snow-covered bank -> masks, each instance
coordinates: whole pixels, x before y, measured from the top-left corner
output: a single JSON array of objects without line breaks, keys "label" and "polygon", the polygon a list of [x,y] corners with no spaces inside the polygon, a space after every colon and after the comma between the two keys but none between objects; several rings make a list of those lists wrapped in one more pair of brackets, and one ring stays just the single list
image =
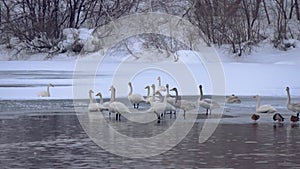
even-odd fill
[{"label": "snow-covered bank", "polygon": [[[41,99],[37,97],[38,91],[45,90],[48,83],[52,83],[56,86],[50,89],[51,94],[51,98],[56,99],[72,99],[73,95],[72,91],[73,77],[76,62],[64,61],[52,61],[48,62],[42,61],[32,61],[20,62],[11,61],[7,62],[0,62],[0,99]],[[225,79],[226,96],[234,93],[237,95],[255,95],[257,94],[267,96],[286,96],[285,87],[290,86],[292,95],[300,96],[300,78],[295,77],[300,70],[300,65],[280,64],[248,63],[223,63]],[[146,95],[146,91],[144,88],[146,85],[157,84],[156,76],[160,75],[162,79],[162,84],[169,83],[171,87],[177,85],[175,80],[169,75],[165,73],[157,71],[147,71],[135,77],[127,77],[133,79],[134,91],[141,94]],[[106,98],[110,96],[108,90],[112,80],[115,69],[119,63],[112,63],[102,64],[95,78],[95,92],[101,91]],[[212,89],[209,75],[204,67],[198,64],[189,63],[188,66],[195,76],[196,83],[205,85],[204,94],[212,94]],[[127,90],[127,83],[125,83],[122,90],[118,94],[119,97],[126,96]],[[198,89],[182,92],[188,95],[198,95]],[[164,66],[176,66],[176,63],[169,63]],[[146,67],[148,63],[138,63],[142,66]],[[179,75],[184,76],[184,74],[181,75],[181,70],[177,70]],[[88,91],[81,91],[86,93],[86,99],[88,96]],[[127,63],[134,67],[134,63]]]}]

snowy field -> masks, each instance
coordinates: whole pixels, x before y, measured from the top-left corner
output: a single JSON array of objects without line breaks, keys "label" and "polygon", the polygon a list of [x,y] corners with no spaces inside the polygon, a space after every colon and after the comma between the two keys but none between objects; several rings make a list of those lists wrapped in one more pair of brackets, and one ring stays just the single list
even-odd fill
[{"label": "snowy field", "polygon": [[[300,78],[297,78],[300,68],[300,57],[295,51],[300,49],[295,49],[280,58],[277,56],[274,60],[270,59],[268,63],[264,58],[260,63],[259,57],[272,57],[260,55],[255,58],[248,59],[247,62],[241,60],[246,58],[235,59],[225,56],[221,57],[225,80],[225,95],[235,94],[241,96],[258,94],[264,96],[286,96],[285,87],[288,86],[291,88],[291,96],[300,96]],[[42,90],[46,90],[46,86],[51,82],[56,87],[50,88],[51,97],[47,99],[73,99],[72,89],[74,73],[76,69],[77,60],[55,60],[51,61],[0,61],[0,99],[40,99],[36,94]],[[106,61],[99,63],[96,75],[89,74],[94,81],[89,82],[94,84],[92,89],[96,92],[101,92],[107,99],[110,95],[108,90],[117,69],[120,64],[125,64],[132,68],[139,64],[140,68],[149,66],[149,59],[146,63],[142,61],[122,62],[119,60]],[[179,87],[178,80],[171,74],[176,74],[183,77],[185,76],[181,71],[169,73],[155,69],[151,70],[143,70],[133,77],[132,75],[128,75],[127,79],[131,79],[133,83],[134,92],[146,95],[146,91],[144,87],[153,83],[157,85],[157,77],[161,76],[162,85],[169,83],[171,87]],[[196,85],[202,84],[204,87],[204,94],[209,95],[213,94],[211,80],[209,73],[201,61],[189,56],[191,52],[179,51],[179,60],[186,65],[194,77]],[[119,90],[118,96],[122,97],[126,96],[128,89],[127,82],[124,82]],[[179,62],[163,61],[159,64],[165,68],[173,68],[177,66]],[[198,87],[193,89],[181,92],[186,95],[199,95]],[[86,99],[88,96],[88,91],[86,91]],[[127,72],[124,72],[125,77]]]}]

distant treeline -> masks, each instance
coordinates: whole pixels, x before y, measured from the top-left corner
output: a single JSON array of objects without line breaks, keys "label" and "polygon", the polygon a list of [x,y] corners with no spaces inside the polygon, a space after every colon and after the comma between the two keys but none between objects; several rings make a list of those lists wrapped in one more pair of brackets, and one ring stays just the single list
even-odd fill
[{"label": "distant treeline", "polygon": [[105,24],[112,20],[135,13],[148,12],[161,12],[179,16],[189,20],[203,32],[207,37],[206,42],[209,46],[211,43],[219,45],[229,44],[232,52],[240,55],[251,51],[251,47],[265,39],[270,38],[275,47],[285,50],[287,47],[294,46],[285,40],[292,39],[299,39],[300,19],[299,0],[196,0],[166,0],[162,1],[158,0],[61,0],[0,0],[0,40],[1,44],[7,44],[7,47],[13,48],[12,39],[16,38],[24,44],[24,48],[39,51],[45,51],[53,49],[63,39],[62,32],[65,28],[95,28]]}]

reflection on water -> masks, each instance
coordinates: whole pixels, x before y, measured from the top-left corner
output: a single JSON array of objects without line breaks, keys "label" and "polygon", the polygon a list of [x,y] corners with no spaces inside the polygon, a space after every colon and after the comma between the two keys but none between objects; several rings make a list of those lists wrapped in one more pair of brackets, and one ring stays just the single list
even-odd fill
[{"label": "reflection on water", "polygon": [[[39,109],[40,101],[30,101],[37,106],[35,113],[30,113],[29,107],[26,114],[18,114],[15,116],[8,116],[9,111],[14,115],[14,111],[7,109],[0,116],[0,159],[1,167],[6,168],[216,168],[288,168],[300,168],[299,156],[300,144],[300,132],[298,124],[285,123],[282,125],[275,123],[268,123],[220,124],[214,134],[203,144],[199,144],[198,139],[203,123],[202,121],[197,121],[187,136],[176,146],[172,149],[160,155],[143,159],[132,159],[111,154],[95,144],[88,136],[81,127],[75,114],[71,112],[72,101],[59,101],[52,100],[51,103],[56,103],[58,112],[53,112]],[[137,137],[141,137],[147,132],[153,132],[147,136],[164,131],[174,122],[175,118],[165,118],[161,125],[154,122],[150,124],[145,124],[139,128],[133,127],[132,123],[126,120],[117,123],[114,118],[110,118],[106,117],[107,122],[113,126],[118,127],[122,126],[121,132],[130,136]],[[16,105],[22,106],[25,101],[13,102]],[[8,101],[1,101],[1,110]],[[69,113],[58,113],[66,109],[68,109]],[[45,111],[48,113],[37,113]],[[43,108],[47,107],[47,103]]]}]

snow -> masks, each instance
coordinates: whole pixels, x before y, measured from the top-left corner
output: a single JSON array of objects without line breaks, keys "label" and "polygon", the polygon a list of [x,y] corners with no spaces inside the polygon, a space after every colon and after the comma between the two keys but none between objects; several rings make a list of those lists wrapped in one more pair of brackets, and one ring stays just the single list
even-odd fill
[{"label": "snow", "polygon": [[[110,95],[108,89],[113,82],[116,71],[124,64],[128,67],[127,75],[124,71],[121,76],[123,84],[115,84],[118,88],[117,96],[121,97],[125,97],[128,91],[127,80],[131,80],[133,84],[134,92],[146,95],[146,91],[144,88],[146,85],[157,84],[157,77],[161,76],[163,86],[168,82],[171,88],[175,86],[186,90],[193,82],[186,82],[183,86],[179,86],[180,81],[175,77],[183,77],[188,76],[181,70],[175,67],[179,65],[185,65],[190,73],[193,77],[197,85],[201,84],[206,87],[204,89],[205,94],[215,94],[212,90],[212,81],[210,73],[207,69],[201,54],[187,50],[183,50],[177,51],[175,55],[166,51],[149,48],[143,48],[142,42],[129,39],[128,46],[138,58],[132,56],[123,46],[121,50],[114,49],[108,52],[103,60],[99,61],[96,74],[90,74],[82,75],[83,78],[92,79],[90,83],[94,83],[93,90],[102,92],[104,97],[108,98]],[[251,55],[244,55],[240,57],[232,55],[228,50],[229,46],[224,45],[219,48],[215,48],[219,56],[224,73],[225,79],[225,94],[230,95],[233,93],[237,95],[255,95],[257,94],[267,96],[286,96],[285,87],[288,86],[292,89],[292,95],[300,96],[300,78],[295,78],[300,70],[300,42],[296,40],[290,40],[290,43],[295,44],[295,48],[290,48],[286,51],[282,51],[274,48],[268,39],[253,47]],[[51,93],[51,97],[46,99],[73,99],[73,77],[76,67],[81,60],[95,58],[99,58],[99,53],[95,52],[86,56],[82,56],[71,52],[61,53],[53,56],[51,60],[45,60],[47,53],[34,53],[30,54],[20,53],[17,57],[23,61],[9,61],[16,52],[1,45],[0,60],[0,89],[0,99],[43,99],[36,96],[39,91],[44,90],[50,82],[56,86],[50,89]],[[61,44],[66,47],[75,42],[76,37],[84,44],[91,35],[93,30],[85,29],[66,29],[62,32],[66,38]],[[195,85],[189,90],[181,91],[181,94],[192,95],[198,95],[198,89]],[[130,68],[138,67],[142,70],[133,75],[128,73]],[[218,66],[218,62],[209,60],[210,64]],[[155,69],[154,66],[160,66],[162,69]],[[178,56],[178,61],[174,63],[174,59]],[[83,92],[84,97],[89,96]],[[172,70],[171,72],[162,70]],[[154,68],[147,68],[150,66]]]}]

